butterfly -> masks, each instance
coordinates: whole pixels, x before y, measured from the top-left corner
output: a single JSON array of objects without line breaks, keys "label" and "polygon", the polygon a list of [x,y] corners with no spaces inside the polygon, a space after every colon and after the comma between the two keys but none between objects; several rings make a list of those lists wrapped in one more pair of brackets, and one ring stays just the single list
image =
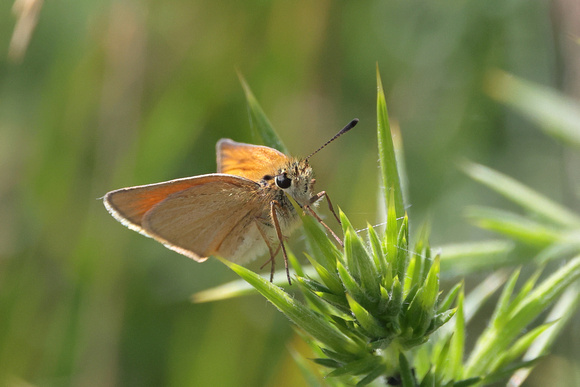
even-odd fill
[{"label": "butterfly", "polygon": [[230,139],[221,139],[216,144],[217,164],[217,173],[207,174],[115,190],[107,193],[103,198],[105,207],[113,217],[127,227],[161,243],[168,248],[201,263],[215,255],[240,264],[246,263],[268,251],[271,258],[265,263],[271,263],[270,281],[274,278],[275,257],[281,248],[283,253],[288,282],[291,283],[288,267],[288,258],[284,242],[290,234],[298,227],[300,218],[290,199],[294,200],[303,211],[316,218],[341,245],[341,240],[312,209],[325,196],[330,209],[336,219],[340,222],[325,191],[314,194],[315,178],[308,159],[331,142],[354,127],[359,119],[354,119],[332,138],[306,158],[295,158],[269,147],[236,142]]}]

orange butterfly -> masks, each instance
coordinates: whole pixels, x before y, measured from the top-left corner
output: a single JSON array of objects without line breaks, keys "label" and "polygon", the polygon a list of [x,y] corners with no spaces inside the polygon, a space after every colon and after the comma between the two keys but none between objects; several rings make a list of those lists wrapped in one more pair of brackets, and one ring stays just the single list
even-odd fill
[{"label": "orange butterfly", "polygon": [[291,196],[303,210],[316,218],[342,245],[342,242],[311,208],[320,199],[326,196],[331,212],[339,220],[325,191],[313,195],[314,182],[313,172],[308,162],[309,158],[358,123],[358,119],[354,119],[337,134],[320,148],[304,159],[290,157],[272,148],[235,142],[229,139],[220,139],[216,145],[217,157],[217,173],[178,179],[160,183],[125,188],[109,192],[104,197],[104,205],[113,217],[129,228],[163,243],[166,247],[202,263],[211,255],[217,255],[237,263],[245,263],[269,250],[271,265],[271,282],[274,274],[274,257],[282,247],[288,280],[291,284],[284,240],[299,224],[299,217],[287,195]]}]

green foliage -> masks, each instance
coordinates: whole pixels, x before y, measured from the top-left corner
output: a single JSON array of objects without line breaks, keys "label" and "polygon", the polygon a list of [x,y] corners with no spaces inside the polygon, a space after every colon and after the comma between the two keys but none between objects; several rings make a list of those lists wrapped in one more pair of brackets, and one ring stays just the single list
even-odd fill
[{"label": "green foliage", "polygon": [[[399,383],[404,386],[466,386],[497,381],[508,377],[519,369],[528,369],[538,362],[543,354],[521,360],[525,352],[546,332],[557,324],[553,321],[536,327],[526,332],[532,322],[580,277],[580,257],[576,258],[536,286],[541,270],[537,271],[513,296],[519,272],[514,272],[505,285],[489,325],[479,338],[474,349],[466,357],[465,350],[466,324],[506,277],[491,276],[465,298],[462,284],[456,284],[443,299],[439,290],[440,256],[432,257],[426,227],[421,230],[414,246],[409,246],[409,222],[406,214],[397,218],[404,207],[394,148],[385,131],[389,126],[384,97],[378,74],[378,128],[380,149],[381,175],[385,190],[387,219],[385,231],[380,234],[369,224],[367,240],[361,238],[344,213],[339,211],[345,250],[340,251],[311,216],[301,215],[309,251],[306,257],[312,266],[304,268],[292,254],[290,260],[296,274],[296,283],[306,303],[300,302],[280,288],[250,270],[222,259],[222,261],[256,289],[292,321],[313,347],[314,352],[322,355],[311,360],[327,370],[326,378],[330,385],[354,384],[368,385],[381,376],[389,383]],[[471,174],[559,227],[576,227],[576,218],[541,196],[507,177],[480,166],[470,165],[465,169]],[[494,224],[508,233],[544,246],[559,240],[557,231],[541,231],[544,223],[534,222],[524,218],[510,217],[500,212],[493,219],[487,211],[484,225]],[[471,247],[477,253],[503,251],[511,247],[497,242]],[[249,109],[262,110],[253,99]],[[222,296],[237,295],[230,291]],[[300,368],[307,366],[299,359]],[[267,136],[275,138],[274,131]]]},{"label": "green foliage", "polygon": [[[464,279],[468,289],[477,285],[478,293],[466,292],[464,308],[468,333],[471,318],[487,321],[492,302],[473,306],[500,286],[506,269],[477,284],[492,258],[493,267],[527,264],[539,254],[549,256],[546,273],[579,251],[571,244],[529,248],[521,255],[519,240],[492,244],[466,243],[479,235],[457,216],[464,205],[495,200],[490,189],[473,191],[453,166],[458,157],[468,157],[508,174],[574,210],[578,191],[574,154],[540,132],[523,132],[541,121],[518,119],[518,111],[497,105],[480,90],[489,68],[500,66],[527,79],[535,92],[570,90],[573,54],[579,45],[568,36],[562,14],[547,2],[504,1],[424,2],[420,8],[415,2],[229,2],[139,1],[99,2],[82,0],[73,2],[1,1],[2,51],[0,73],[0,385],[102,385],[233,386],[301,386],[305,383],[286,349],[289,344],[324,386],[329,382],[315,364],[302,356],[324,358],[324,353],[311,354],[279,313],[259,296],[193,306],[187,301],[190,294],[237,277],[214,258],[200,266],[116,224],[96,199],[111,189],[214,172],[216,142],[221,136],[251,143],[252,137],[236,68],[243,72],[293,156],[308,154],[344,121],[357,115],[362,121],[354,134],[323,151],[313,161],[319,184],[344,209],[355,228],[385,221],[384,190],[377,191],[377,154],[369,150],[375,142],[374,63],[379,61],[398,153],[403,134],[412,202],[405,201],[410,221],[410,244],[417,253],[418,226],[429,215],[433,220],[432,241],[462,243],[441,249],[441,276],[450,279],[462,273],[481,273]],[[541,372],[557,386],[575,377],[569,367],[579,342],[565,325],[577,309],[577,289],[569,289],[547,315],[546,322],[557,320],[534,343],[536,353],[544,353],[558,335],[567,334],[572,342],[560,347],[558,361],[544,362]],[[11,61],[6,54],[16,27],[30,33],[30,44],[20,61]],[[561,109],[541,100],[528,111],[564,118]],[[249,284],[239,279],[228,291],[248,293]],[[299,237],[289,240],[305,265]],[[369,252],[382,240],[382,228],[377,228]],[[417,355],[405,353],[409,363],[419,373]],[[317,277],[316,269],[305,266],[299,276]],[[287,287],[283,271],[274,278]],[[409,262],[409,272],[422,276]],[[456,307],[456,294],[446,308]],[[38,10],[38,24],[30,23]],[[263,261],[249,265],[256,271]],[[347,317],[342,310],[328,309]],[[288,292],[298,292],[298,283]]]},{"label": "green foliage", "polygon": [[[469,163],[464,168],[465,172],[475,180],[498,192],[527,211],[528,215],[524,216],[505,210],[480,207],[471,207],[466,212],[467,218],[477,225],[504,235],[518,242],[528,245],[537,249],[538,253],[533,260],[541,263],[580,253],[580,216],[570,209],[564,207],[515,180],[485,166]],[[504,260],[504,264],[515,263],[508,258]]]},{"label": "green foliage", "polygon": [[478,376],[484,374],[494,375],[496,373],[502,373],[502,369],[510,366],[513,361],[519,358],[531,344],[549,325],[540,326],[521,336],[528,326],[534,320],[563,293],[565,289],[576,281],[580,276],[580,257],[572,260],[537,286],[534,286],[539,272],[528,280],[512,300],[512,295],[519,273],[518,271],[514,272],[504,289],[488,327],[480,337],[466,364],[465,376]]},{"label": "green foliage", "polygon": [[[452,317],[453,310],[440,308],[438,301],[439,289],[439,262],[437,258],[428,266],[425,279],[419,276],[414,280],[405,269],[398,275],[387,277],[380,272],[381,265],[389,268],[401,263],[401,253],[390,257],[383,251],[377,256],[368,251],[365,243],[355,232],[345,215],[341,211],[341,219],[345,233],[345,253],[332,263],[327,259],[318,260],[315,252],[310,259],[319,274],[318,278],[307,276],[298,278],[298,286],[304,295],[308,306],[302,304],[262,277],[241,266],[225,261],[227,265],[253,286],[320,346],[326,357],[317,359],[318,363],[336,370],[329,373],[328,377],[360,377],[359,383],[365,384],[382,375],[397,375],[401,372],[398,363],[390,363],[386,352],[403,350],[407,351],[425,342],[429,336]],[[321,233],[311,233],[308,238],[321,252],[330,239]],[[421,256],[408,257],[417,268],[424,263]],[[325,267],[319,262],[327,262],[332,267]],[[409,250],[405,244],[402,250]]]},{"label": "green foliage", "polygon": [[[326,356],[315,360],[319,364],[334,370],[328,373],[328,377],[357,378],[359,385],[366,385],[380,376],[400,375],[404,381],[414,380],[403,353],[426,342],[430,336],[454,315],[449,301],[446,308],[441,308],[439,300],[439,257],[431,258],[426,232],[413,250],[409,246],[408,220],[406,214],[398,222],[397,215],[403,211],[402,193],[396,166],[394,150],[390,137],[382,133],[381,164],[390,164],[389,168],[382,168],[384,182],[389,199],[387,203],[387,226],[383,235],[379,236],[373,227],[369,225],[368,240],[364,241],[357,233],[344,213],[339,211],[344,239],[344,252],[340,252],[312,217],[302,216],[310,253],[308,257],[318,276],[304,276],[304,270],[295,259],[290,260],[298,274],[297,283],[307,303],[300,303],[281,289],[248,269],[224,260],[223,262],[253,286],[280,310],[299,328],[312,338]],[[382,89],[379,88],[379,126],[388,130],[388,122]],[[249,108],[262,111],[254,100]]]}]

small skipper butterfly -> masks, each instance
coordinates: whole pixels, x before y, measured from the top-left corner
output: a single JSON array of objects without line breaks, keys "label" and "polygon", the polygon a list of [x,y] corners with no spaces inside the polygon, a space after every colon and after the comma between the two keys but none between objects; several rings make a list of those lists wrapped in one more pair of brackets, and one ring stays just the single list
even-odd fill
[{"label": "small skipper butterfly", "polygon": [[202,263],[214,254],[240,264],[253,260],[267,250],[270,255],[271,271],[270,280],[273,280],[276,254],[282,249],[289,284],[288,260],[284,241],[299,224],[299,217],[288,196],[292,197],[303,210],[317,219],[342,246],[342,242],[312,209],[322,197],[326,197],[330,209],[336,219],[340,222],[325,191],[313,195],[315,180],[308,160],[332,141],[351,129],[358,123],[358,119],[354,119],[332,138],[309,156],[301,159],[288,156],[272,148],[235,142],[229,139],[220,139],[216,145],[217,161],[217,173],[202,175],[153,184],[125,188],[108,192],[104,197],[104,205],[111,215],[124,225],[163,244],[168,248]]}]

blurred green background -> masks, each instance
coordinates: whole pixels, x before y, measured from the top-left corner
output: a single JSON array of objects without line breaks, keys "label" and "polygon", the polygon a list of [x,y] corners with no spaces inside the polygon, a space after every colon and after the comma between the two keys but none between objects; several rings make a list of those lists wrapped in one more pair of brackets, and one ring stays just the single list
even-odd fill
[{"label": "blurred green background", "polygon": [[[259,296],[199,305],[189,303],[190,294],[236,278],[215,259],[200,265],[120,225],[107,213],[99,199],[109,190],[216,171],[214,145],[222,136],[252,143],[245,99],[236,72],[242,73],[293,155],[308,155],[354,117],[361,119],[358,127],[312,159],[320,190],[325,189],[359,229],[377,221],[376,87],[375,64],[379,64],[392,120],[400,127],[404,144],[412,226],[431,218],[433,245],[491,237],[462,220],[462,210],[467,203],[510,207],[500,197],[470,181],[456,167],[464,158],[483,163],[514,177],[550,197],[578,209],[577,182],[571,184],[571,156],[563,146],[534,129],[534,125],[486,96],[483,86],[488,72],[496,67],[579,98],[580,91],[573,53],[580,49],[570,38],[580,23],[567,9],[572,3],[561,1],[488,0],[484,1],[233,1],[60,0],[44,2],[28,49],[21,61],[7,56],[16,21],[10,1],[0,2],[0,385],[79,386],[298,386],[306,384],[286,348],[303,346],[284,318]],[[569,378],[578,373],[579,325],[577,320],[549,359],[534,372],[527,386],[576,385]],[[291,243],[297,255],[305,248],[298,231]]]}]

